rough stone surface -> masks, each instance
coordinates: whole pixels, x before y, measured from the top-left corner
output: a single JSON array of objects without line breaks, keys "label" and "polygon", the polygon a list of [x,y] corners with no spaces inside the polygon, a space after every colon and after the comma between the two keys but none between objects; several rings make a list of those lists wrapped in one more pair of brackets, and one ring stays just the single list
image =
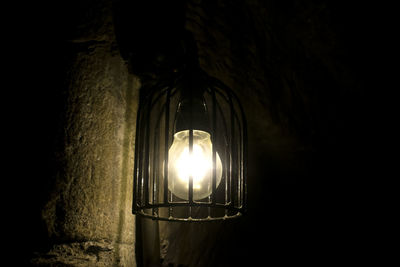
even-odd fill
[{"label": "rough stone surface", "polygon": [[[228,85],[237,93],[242,102],[248,121],[249,139],[248,158],[248,212],[243,218],[233,221],[199,224],[160,223],[161,251],[165,263],[182,264],[186,266],[246,266],[250,262],[260,265],[274,265],[282,260],[293,263],[315,259],[313,255],[318,254],[330,257],[339,236],[343,236],[346,230],[332,217],[341,218],[342,214],[336,212],[347,210],[347,201],[353,201],[346,187],[354,186],[360,177],[357,172],[362,164],[362,130],[366,122],[360,111],[366,109],[364,75],[359,66],[362,52],[355,48],[362,40],[355,40],[348,36],[346,31],[352,29],[354,21],[347,17],[350,8],[328,1],[289,1],[285,2],[253,0],[247,1],[194,1],[188,1],[186,28],[193,33],[197,43],[202,68]],[[349,28],[345,30],[340,26],[344,22]],[[325,249],[316,244],[324,244]]]},{"label": "rough stone surface", "polygon": [[34,237],[43,244],[32,244],[31,250],[36,253],[31,261],[32,265],[47,266],[136,266],[134,241],[135,221],[131,212],[132,198],[132,179],[135,123],[138,97],[139,80],[129,73],[126,65],[119,53],[115,38],[112,20],[112,1],[78,1],[65,4],[66,11],[70,12],[58,26],[57,38],[52,45],[58,45],[57,54],[59,58],[53,68],[59,68],[60,76],[53,79],[53,90],[58,90],[62,105],[59,109],[50,162],[54,165],[48,177],[41,177],[43,186],[40,190],[44,196],[40,206],[42,232]]},{"label": "rough stone surface", "polygon": [[[76,242],[65,244],[55,245],[45,254],[38,254],[31,261],[32,265],[43,266],[89,266],[101,266],[105,267],[110,266],[135,266],[135,258],[132,257],[132,245],[115,244],[102,240],[100,241]],[[115,255],[116,251],[119,255]],[[118,251],[115,247],[118,246]]]},{"label": "rough stone surface", "polygon": [[[73,240],[102,237],[113,240],[116,236],[123,222],[118,222],[119,219],[125,220],[127,203],[131,197],[129,193],[131,189],[129,175],[132,168],[132,134],[134,127],[134,105],[132,100],[135,94],[128,95],[131,99],[126,99],[129,79],[132,87],[128,90],[135,90],[132,85],[134,79],[128,76],[123,63],[118,57],[110,55],[108,45],[99,44],[88,47],[92,52],[79,52],[72,67],[70,89],[68,93],[67,108],[64,129],[63,151],[58,155],[63,167],[57,177],[56,190],[43,211],[43,216],[47,223],[50,236],[66,236]],[[132,242],[132,233],[121,237],[121,242]]]}]

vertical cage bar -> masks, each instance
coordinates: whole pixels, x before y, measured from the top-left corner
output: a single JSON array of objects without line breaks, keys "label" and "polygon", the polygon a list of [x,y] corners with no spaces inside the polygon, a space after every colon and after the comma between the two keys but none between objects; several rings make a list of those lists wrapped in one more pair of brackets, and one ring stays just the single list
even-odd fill
[{"label": "vertical cage bar", "polygon": [[[238,175],[238,196],[239,194],[238,201],[238,205],[239,209],[242,205],[243,201],[242,181],[242,159],[242,138],[239,139],[238,150],[238,168],[239,166]],[[239,133],[241,131],[239,127]],[[241,133],[240,134],[241,137]]]},{"label": "vertical cage bar", "polygon": [[[227,127],[230,126],[230,122],[228,125],[227,122],[226,117],[232,115],[230,114],[229,95],[229,91],[225,92],[221,92],[216,89],[216,94],[219,94],[224,105],[223,108],[217,101],[218,113],[220,117],[221,123],[220,135],[219,135],[222,140],[219,140],[221,148],[221,152],[224,151],[223,162],[225,185],[225,189],[224,191],[225,195],[225,199],[224,204],[228,204],[230,201],[230,188],[230,184],[228,176],[230,168],[230,162],[228,165],[228,160],[230,160],[229,155],[230,157],[230,131],[231,129]],[[221,109],[224,108],[225,112]],[[228,104],[228,106],[225,105]],[[221,136],[222,133],[222,138]]]},{"label": "vertical cage bar", "polygon": [[242,153],[242,180],[243,186],[242,191],[243,189],[243,196],[242,209],[244,210],[247,204],[247,176],[247,124],[242,107],[238,102],[241,113],[242,121],[242,139],[241,141],[243,146]]},{"label": "vertical cage bar", "polygon": [[[168,218],[172,218],[173,216],[173,208],[174,207],[170,206],[168,208]],[[173,199],[172,193],[168,194],[170,195],[169,199],[169,203],[172,203]]]},{"label": "vertical cage bar", "polygon": [[[225,194],[224,199],[224,205],[227,205],[229,201],[228,200],[228,176],[227,169],[228,171],[227,162],[227,156],[228,154],[226,146],[224,146],[224,154],[223,159],[224,157],[224,163],[223,168],[224,166],[224,172],[223,170],[225,184],[224,193]],[[228,210],[229,209],[225,208],[225,216],[229,215],[228,214]]]},{"label": "vertical cage bar", "polygon": [[144,163],[144,159],[146,154],[144,150],[145,143],[144,140],[146,138],[147,132],[146,121],[142,119],[147,115],[149,107],[148,108],[148,104],[143,110],[143,112],[141,115],[141,125],[140,127],[144,129],[145,129],[143,134],[142,130],[140,133],[139,140],[140,153],[139,151],[139,163],[138,161],[139,168],[138,181],[137,188],[138,194],[138,198],[140,209],[144,206],[143,202],[144,190],[144,177],[143,171],[145,168]]},{"label": "vertical cage bar", "polygon": [[171,90],[169,87],[167,90],[167,94],[165,108],[165,124],[164,143],[165,141],[164,148],[164,155],[165,159],[164,164],[164,190],[163,201],[164,203],[168,203],[168,174],[169,154],[169,135],[170,105],[170,96]]},{"label": "vertical cage bar", "polygon": [[[158,156],[159,158],[158,148],[159,128],[160,127],[156,126],[156,130],[154,134],[153,145],[153,156],[152,154],[153,160],[153,167],[151,175],[152,175],[152,205],[154,205],[156,201],[157,191],[157,186],[156,182],[158,171]],[[153,216],[157,213],[155,213],[155,209],[153,206],[152,212]]]},{"label": "vertical cage bar", "polygon": [[[192,204],[193,204],[193,179],[192,170],[190,171],[189,180],[189,203]],[[192,127],[190,127],[189,132],[189,157],[193,157],[193,131]]]},{"label": "vertical cage bar", "polygon": [[[149,168],[150,152],[150,116],[151,110],[152,109],[148,108],[146,116],[146,126],[144,150],[144,159],[145,157],[144,164],[144,188],[145,206],[148,206],[149,202],[149,176],[150,172]],[[151,100],[150,98],[150,104],[151,102],[152,98]]]},{"label": "vertical cage bar", "polygon": [[240,164],[240,177],[239,182],[240,180],[240,189],[241,195],[240,200],[240,207],[244,206],[243,205],[244,199],[244,191],[243,174],[244,172],[243,167],[243,143],[241,142],[240,156],[239,160]]},{"label": "vertical cage bar", "polygon": [[237,162],[236,173],[237,179],[236,177],[237,183],[236,185],[237,189],[237,200],[236,207],[239,208],[242,206],[243,194],[243,190],[242,185],[243,187],[242,170],[242,153],[243,139],[241,121],[236,113],[235,114],[237,125],[237,130],[236,128],[237,137],[236,146],[237,146],[235,150],[236,154],[235,155],[235,159]]},{"label": "vertical cage bar", "polygon": [[[192,214],[193,196],[193,170],[190,171],[189,180],[189,189],[188,187],[189,195],[189,205],[188,209],[189,213],[188,215],[190,220],[192,218]],[[191,108],[190,111],[189,132],[189,157],[193,157],[193,109]],[[189,85],[190,87],[186,89],[185,87],[184,90],[189,90],[190,95],[189,99],[190,103],[190,107],[192,107],[193,107],[193,85],[190,83],[193,81],[189,81],[189,83],[184,85]]]},{"label": "vertical cage bar", "polygon": [[242,125],[243,121],[240,121],[238,116],[237,115],[238,125],[238,135],[239,135],[237,152],[238,152],[238,179],[238,204],[238,208],[241,208],[243,205],[244,196],[243,173],[243,145],[244,147],[243,141],[244,141]]},{"label": "vertical cage bar", "polygon": [[216,116],[217,105],[216,100],[215,89],[211,87],[212,97],[212,137],[211,135],[212,143],[212,203],[216,205],[216,146],[217,120]]},{"label": "vertical cage bar", "polygon": [[237,200],[236,207],[239,208],[240,208],[241,204],[241,199],[242,195],[241,188],[241,164],[240,160],[241,156],[241,140],[240,125],[238,120],[238,137],[237,139],[235,152],[236,152],[235,156],[236,164],[236,171],[237,181],[236,185],[237,189]]},{"label": "vertical cage bar", "polygon": [[234,169],[234,161],[235,141],[235,120],[233,103],[231,94],[229,92],[229,96],[230,116],[231,123],[230,136],[230,165],[230,186],[229,191],[230,189],[231,202],[231,206],[234,206],[234,201],[235,197],[232,195],[235,191],[232,188],[234,184],[232,179],[234,179],[233,175]]},{"label": "vertical cage bar", "polygon": [[138,209],[137,205],[138,201],[138,195],[139,189],[138,185],[139,175],[141,169],[140,164],[141,154],[140,157],[138,152],[142,150],[137,148],[141,143],[140,138],[140,134],[141,114],[142,107],[139,105],[136,122],[137,121],[136,127],[135,140],[135,155],[133,175],[134,176],[133,187],[133,202],[132,200],[133,205],[132,209],[135,213]]}]

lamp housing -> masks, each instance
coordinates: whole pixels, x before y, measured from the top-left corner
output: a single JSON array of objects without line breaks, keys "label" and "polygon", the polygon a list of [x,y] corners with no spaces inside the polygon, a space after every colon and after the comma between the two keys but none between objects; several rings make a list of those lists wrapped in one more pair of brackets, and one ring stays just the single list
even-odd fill
[{"label": "lamp housing", "polygon": [[141,90],[137,121],[135,149],[133,201],[133,213],[158,220],[179,221],[212,221],[239,217],[246,210],[247,136],[246,119],[239,99],[231,89],[215,78],[208,75],[198,67],[190,67],[174,73],[169,78]]}]

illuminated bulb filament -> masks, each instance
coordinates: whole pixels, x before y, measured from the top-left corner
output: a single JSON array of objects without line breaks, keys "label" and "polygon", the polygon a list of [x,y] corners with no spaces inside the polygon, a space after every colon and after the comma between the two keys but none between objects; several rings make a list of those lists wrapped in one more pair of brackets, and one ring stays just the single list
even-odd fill
[{"label": "illuminated bulb filament", "polygon": [[[212,177],[213,173],[212,150],[212,144],[210,138],[210,134],[206,132],[198,130],[193,130],[193,149],[191,154],[189,150],[189,130],[181,131],[175,134],[173,144],[169,150],[168,179],[168,187],[171,192],[178,197],[186,200],[188,199],[189,181],[191,176],[193,180],[193,199],[195,200],[202,199],[212,194]],[[218,186],[221,180],[222,172],[222,164],[218,153],[216,153],[216,186]]]}]

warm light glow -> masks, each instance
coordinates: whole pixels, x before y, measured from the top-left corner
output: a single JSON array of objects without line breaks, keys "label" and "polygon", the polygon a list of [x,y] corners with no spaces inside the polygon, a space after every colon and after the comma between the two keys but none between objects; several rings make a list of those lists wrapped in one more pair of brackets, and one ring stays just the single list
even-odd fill
[{"label": "warm light glow", "polygon": [[197,189],[201,189],[201,183],[205,176],[208,170],[210,170],[212,166],[212,162],[205,156],[203,149],[199,145],[195,144],[193,147],[193,152],[191,156],[189,153],[189,148],[185,147],[183,151],[178,158],[175,165],[178,174],[178,178],[183,182],[189,181],[188,180],[191,175],[193,178],[193,188]]},{"label": "warm light glow", "polygon": [[[189,147],[189,130],[177,132],[174,136],[174,140],[169,152],[168,177],[168,187],[171,192],[178,197],[186,200],[188,199],[189,181],[191,176],[193,180],[193,199],[196,200],[202,199],[212,194],[212,170],[213,166],[212,157],[212,145],[209,133],[198,130],[193,130],[193,150],[190,154]],[[218,153],[216,153],[216,186],[218,186],[221,180],[222,172],[222,164]]]}]

